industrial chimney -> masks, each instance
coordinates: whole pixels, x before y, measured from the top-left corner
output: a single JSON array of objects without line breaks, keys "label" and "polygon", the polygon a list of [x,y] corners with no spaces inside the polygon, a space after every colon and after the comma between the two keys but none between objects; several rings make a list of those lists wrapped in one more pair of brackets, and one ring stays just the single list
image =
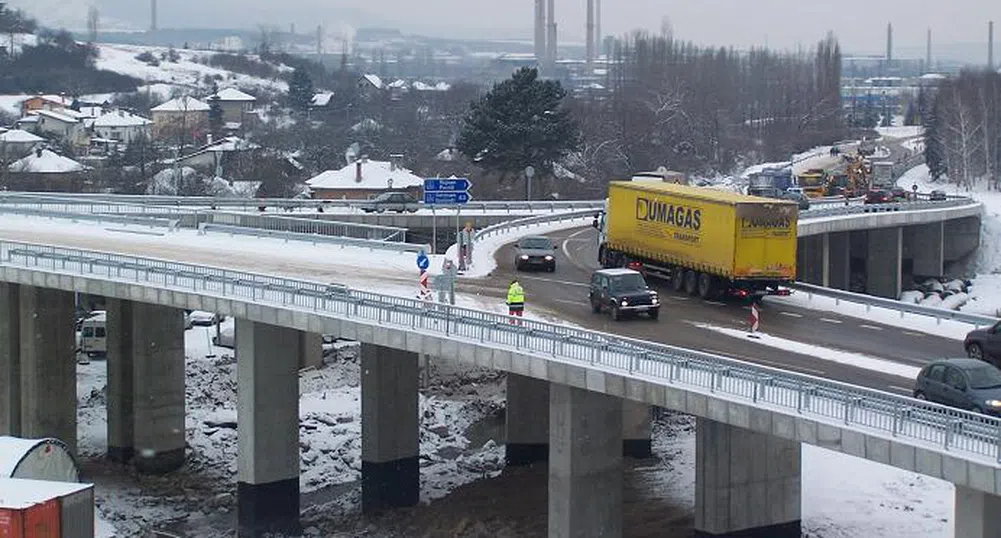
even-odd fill
[{"label": "industrial chimney", "polygon": [[595,0],[595,45],[596,56],[599,57],[603,54],[603,41],[601,31],[601,0]]},{"label": "industrial chimney", "polygon": [[932,68],[932,31],[930,27],[927,30],[926,55],[926,59],[925,72],[931,72]]},{"label": "industrial chimney", "polygon": [[589,68],[593,66],[595,55],[595,0],[587,0],[586,15],[586,63]]},{"label": "industrial chimney", "polygon": [[548,0],[547,3],[547,59],[546,64],[549,69],[554,69],[557,57],[557,26],[555,16],[555,0]]},{"label": "industrial chimney", "polygon": [[885,58],[889,63],[893,58],[892,54],[893,42],[893,34],[892,23],[888,23],[887,28],[886,56]]},{"label": "industrial chimney", "polygon": [[151,18],[150,31],[157,31],[157,0],[151,0]]},{"label": "industrial chimney", "polygon": [[535,19],[534,28],[535,52],[536,60],[540,65],[544,64],[547,58],[546,39],[546,13],[545,0],[535,0]]},{"label": "industrial chimney", "polygon": [[994,54],[994,22],[989,20],[988,27],[988,70],[993,71],[994,69],[993,52]]}]

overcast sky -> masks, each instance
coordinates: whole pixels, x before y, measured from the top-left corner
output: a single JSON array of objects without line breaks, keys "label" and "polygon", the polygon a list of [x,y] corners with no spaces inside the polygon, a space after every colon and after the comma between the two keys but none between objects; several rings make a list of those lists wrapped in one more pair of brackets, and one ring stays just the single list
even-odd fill
[{"label": "overcast sky", "polygon": [[[990,18],[1001,22],[1001,0],[603,0],[602,33],[616,35],[637,28],[659,31],[663,18],[668,17],[677,36],[703,43],[743,46],[766,43],[774,47],[812,46],[827,30],[833,30],[848,51],[881,51],[885,45],[885,24],[894,23],[895,45],[923,47],[927,27],[932,26],[935,43],[986,42],[986,23]],[[293,23],[304,30],[322,22],[326,27],[390,25],[410,32],[437,35],[530,37],[535,0],[159,0],[160,27],[254,27],[263,21],[284,26]],[[120,19],[143,29],[148,23],[148,0],[7,0],[12,4],[34,11],[39,17],[84,21],[87,7],[93,3],[101,10],[102,18]],[[580,39],[584,34],[585,0],[555,0],[561,39]]]}]

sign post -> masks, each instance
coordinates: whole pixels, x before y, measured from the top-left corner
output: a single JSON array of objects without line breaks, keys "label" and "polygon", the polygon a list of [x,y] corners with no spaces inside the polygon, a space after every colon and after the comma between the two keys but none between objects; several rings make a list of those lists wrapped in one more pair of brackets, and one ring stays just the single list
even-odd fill
[{"label": "sign post", "polygon": [[760,337],[756,334],[759,328],[760,316],[759,308],[757,301],[751,303],[750,324],[750,332],[749,337],[756,339]]},{"label": "sign post", "polygon": [[458,241],[459,213],[462,205],[467,204],[472,198],[470,193],[471,183],[468,178],[425,178],[423,186],[423,200],[424,204],[431,207],[433,215],[433,244],[436,251],[437,222],[435,211],[436,207],[440,205],[456,206],[456,245]]},{"label": "sign post", "polygon": [[535,174],[535,170],[533,166],[529,165],[524,170],[525,175],[527,179],[527,187],[526,200],[531,202],[532,198],[532,179]]}]

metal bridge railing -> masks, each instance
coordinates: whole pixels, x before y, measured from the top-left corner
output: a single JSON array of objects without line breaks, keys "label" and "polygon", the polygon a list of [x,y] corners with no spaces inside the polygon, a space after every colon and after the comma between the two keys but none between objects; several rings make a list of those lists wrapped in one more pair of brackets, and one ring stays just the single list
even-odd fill
[{"label": "metal bridge railing", "polygon": [[831,298],[835,300],[861,304],[869,308],[876,307],[933,318],[940,320],[952,320],[973,325],[977,328],[991,326],[1000,321],[1001,318],[958,311],[905,302],[887,298],[873,296],[804,283],[796,283],[794,287],[810,296],[815,295]]},{"label": "metal bridge railing", "polygon": [[905,443],[939,449],[957,458],[1001,463],[1001,419],[950,408],[884,392],[670,346],[529,319],[517,319],[498,314],[396,296],[355,290],[342,285],[306,281],[139,257],[0,240],[0,265],[58,274],[67,274],[247,301],[429,335],[528,354],[558,362],[607,371],[759,407],[791,416],[800,416],[842,425],[846,429],[892,437]]}]

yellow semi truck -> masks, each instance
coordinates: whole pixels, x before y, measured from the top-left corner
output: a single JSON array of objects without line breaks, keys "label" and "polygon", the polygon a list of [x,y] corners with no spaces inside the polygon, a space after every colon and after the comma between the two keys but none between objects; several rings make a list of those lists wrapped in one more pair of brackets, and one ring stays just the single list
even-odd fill
[{"label": "yellow semi truck", "polygon": [[796,278],[798,205],[791,201],[762,198],[714,189],[665,183],[617,181],[610,183],[605,211],[594,222],[599,231],[599,261],[603,267],[630,267],[668,280],[675,290],[707,298],[727,296],[753,299],[765,295],[785,295],[789,293],[785,286]]}]

